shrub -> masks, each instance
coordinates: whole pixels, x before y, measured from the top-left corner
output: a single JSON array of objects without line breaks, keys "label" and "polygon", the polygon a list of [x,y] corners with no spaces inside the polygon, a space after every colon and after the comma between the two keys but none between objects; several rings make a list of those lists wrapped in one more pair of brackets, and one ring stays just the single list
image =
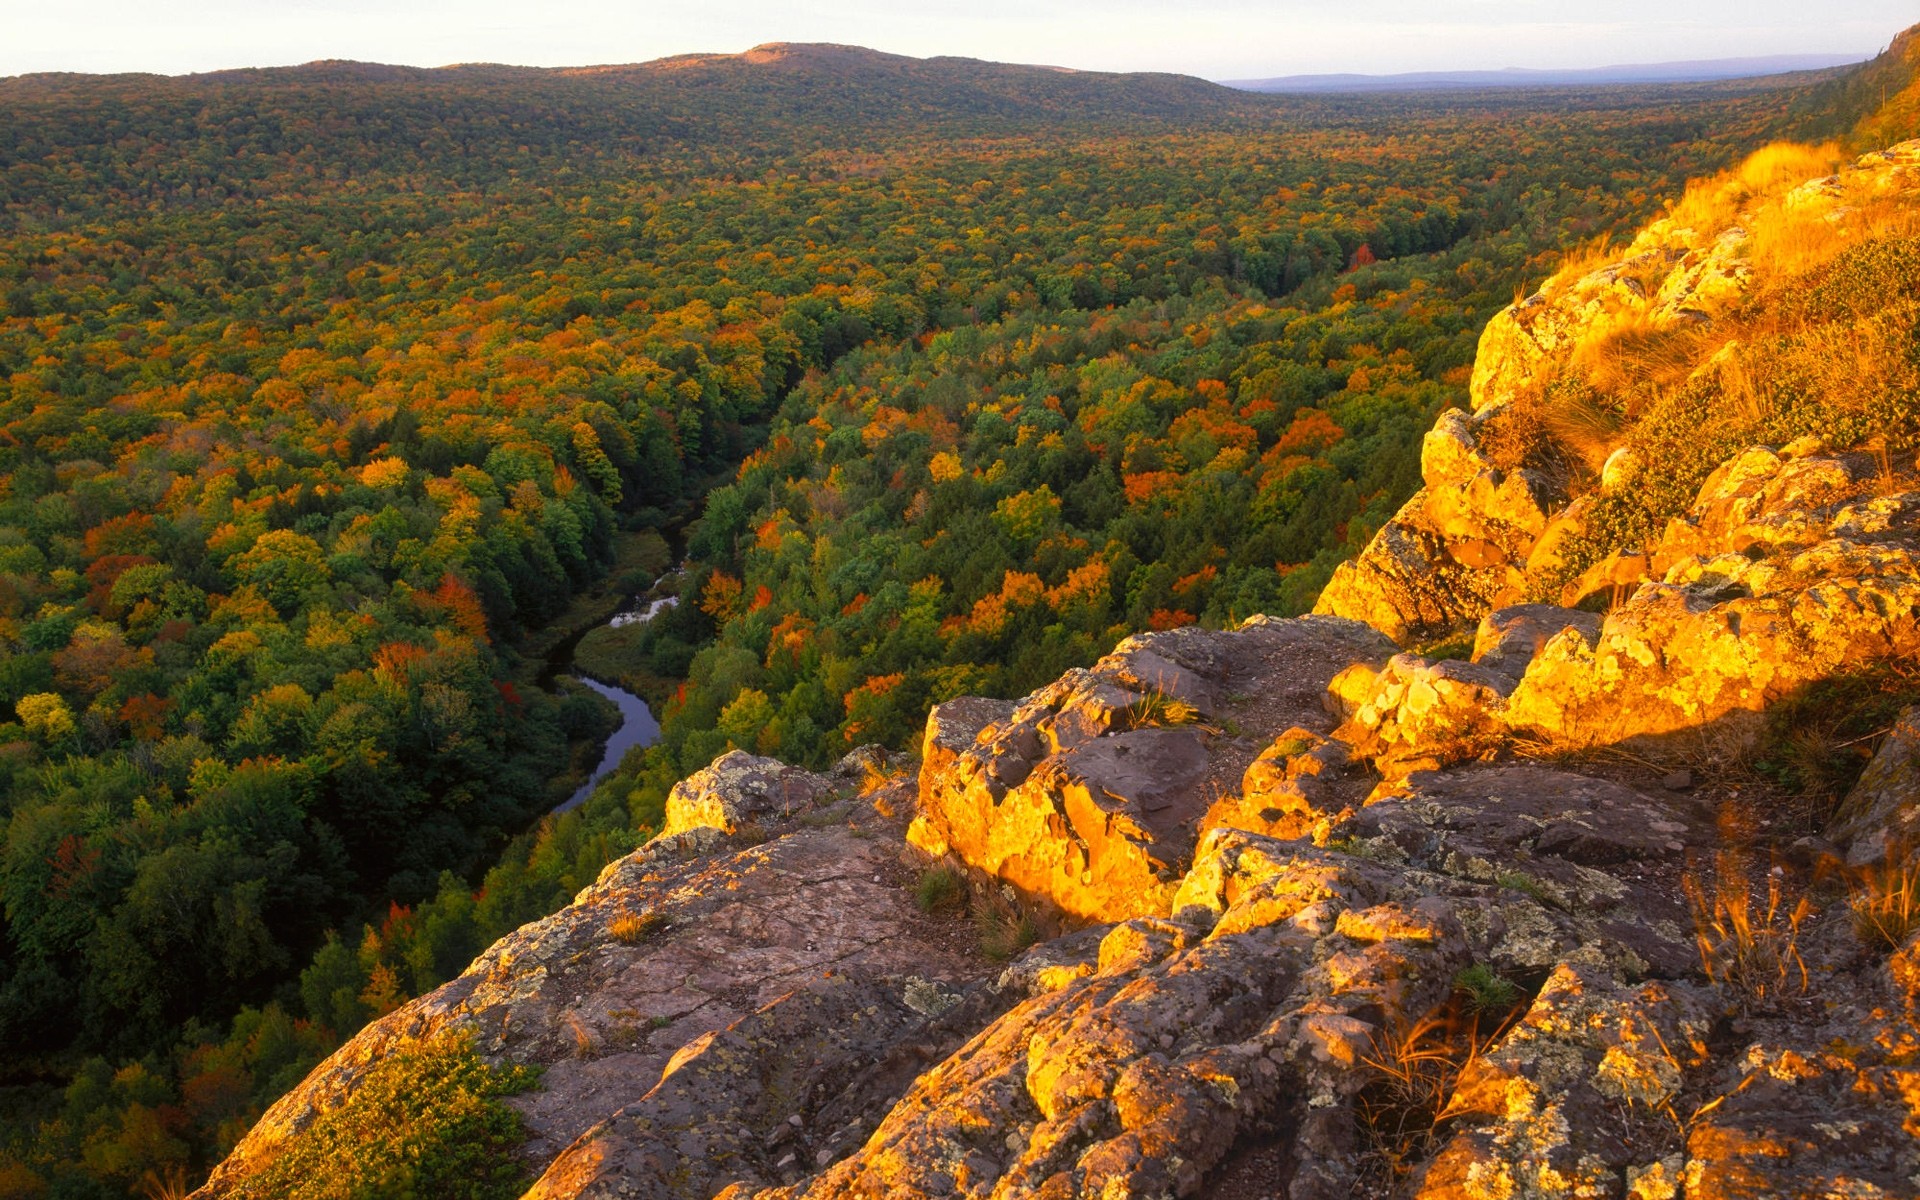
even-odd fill
[{"label": "shrub", "polygon": [[402,1046],[372,1064],[343,1104],[321,1116],[266,1169],[240,1186],[235,1195],[250,1200],[505,1200],[521,1194],[527,1164],[515,1153],[526,1137],[521,1116],[499,1099],[534,1087],[538,1073],[529,1067],[487,1065],[474,1053],[469,1035],[442,1035]]}]

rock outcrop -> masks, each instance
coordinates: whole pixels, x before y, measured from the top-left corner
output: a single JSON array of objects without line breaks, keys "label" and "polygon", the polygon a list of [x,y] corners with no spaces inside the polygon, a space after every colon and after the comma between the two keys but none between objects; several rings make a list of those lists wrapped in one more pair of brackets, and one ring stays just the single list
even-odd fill
[{"label": "rock outcrop", "polygon": [[1335,675],[1357,662],[1380,662],[1393,648],[1385,638],[1358,622],[1327,618],[1274,621],[1257,618],[1232,633],[1189,628],[1129,638],[1089,670],[1075,671],[1012,706],[968,698],[938,706],[929,719],[920,776],[919,813],[908,833],[911,842],[934,857],[950,854],[1072,918],[1102,921],[1166,913],[1192,856],[1202,819],[1219,796],[1240,790],[1242,772],[1275,735],[1289,729],[1331,730],[1325,691]]},{"label": "rock outcrop", "polygon": [[[677,829],[608,867],[568,908],[501,939],[457,979],[370,1025],[273,1107],[214,1174],[200,1196],[226,1197],[326,1109],[341,1102],[370,1063],[402,1044],[449,1032],[467,1032],[483,1057],[543,1067],[541,1088],[512,1100],[526,1118],[529,1160],[559,1173],[535,1195],[594,1195],[599,1181],[643,1176],[652,1190],[603,1193],[707,1197],[733,1177],[681,1173],[674,1161],[685,1152],[629,1136],[636,1122],[667,1131],[748,1177],[778,1181],[783,1158],[811,1166],[823,1148],[857,1143],[884,1104],[943,1048],[960,1040],[999,1000],[983,986],[995,971],[950,926],[917,910],[899,854],[901,826],[882,817],[851,782],[734,754],[675,788]],[[736,837],[725,830],[750,819],[759,823]],[[823,1076],[831,1094],[812,1087]]]},{"label": "rock outcrop", "polygon": [[1750,733],[1765,707],[1852,665],[1909,659],[1920,651],[1920,491],[1883,492],[1866,457],[1755,447],[1711,475],[1688,515],[1675,520],[1635,568],[1640,581],[1604,616],[1540,604],[1500,609],[1484,616],[1470,663],[1399,654],[1377,673],[1356,672],[1340,683],[1350,716],[1340,735],[1390,777],[1469,758],[1514,738],[1562,747],[1595,747],[1712,730],[1733,745]]},{"label": "rock outcrop", "polygon": [[[1738,310],[1754,286],[1749,229],[1758,218],[1755,201],[1717,229],[1695,228],[1676,216],[1650,222],[1616,262],[1555,278],[1538,292],[1497,313],[1482,335],[1470,384],[1471,412],[1445,412],[1422,444],[1423,484],[1354,561],[1339,566],[1314,611],[1365,621],[1403,644],[1468,625],[1493,610],[1560,590],[1567,541],[1583,532],[1587,503],[1573,497],[1563,470],[1540,464],[1501,467],[1482,446],[1488,428],[1568,374],[1574,353],[1614,335],[1712,327]],[[1863,156],[1839,177],[1811,181],[1783,199],[1800,219],[1842,219],[1856,197],[1920,194],[1920,141]],[[1782,472],[1735,460],[1722,490],[1738,492],[1738,479],[1754,468],[1770,474],[1769,494],[1746,494],[1708,523],[1739,522],[1772,506],[1777,515],[1833,483],[1834,465]],[[1659,563],[1607,560],[1566,586],[1565,604],[1662,576],[1667,568]],[[1623,447],[1600,468],[1602,490],[1631,486],[1639,465]],[[1748,548],[1704,530],[1695,544],[1740,554]],[[1681,530],[1668,531],[1669,554],[1690,554]]]},{"label": "rock outcrop", "polygon": [[1444,414],[1422,445],[1423,485],[1354,561],[1340,565],[1319,599],[1314,612],[1367,622],[1398,641],[1450,628],[1525,595],[1529,558],[1548,526],[1551,514],[1568,499],[1558,484],[1542,473],[1524,468],[1503,471],[1488,460],[1478,447],[1475,431],[1485,418],[1454,410]]},{"label": "rock outcrop", "polygon": [[1920,707],[1906,708],[1888,731],[1877,752],[1845,800],[1827,833],[1833,842],[1847,849],[1847,861],[1856,867],[1883,862],[1920,847]]}]

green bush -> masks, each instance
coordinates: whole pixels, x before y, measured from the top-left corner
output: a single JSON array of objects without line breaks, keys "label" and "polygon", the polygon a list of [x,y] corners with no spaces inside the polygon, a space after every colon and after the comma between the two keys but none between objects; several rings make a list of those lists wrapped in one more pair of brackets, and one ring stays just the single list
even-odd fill
[{"label": "green bush", "polygon": [[523,1066],[493,1067],[478,1059],[466,1035],[443,1035],[393,1050],[371,1066],[345,1104],[323,1115],[266,1170],[243,1184],[236,1194],[249,1200],[506,1200],[519,1195],[526,1181],[526,1163],[515,1153],[526,1137],[521,1116],[499,1099],[532,1088],[539,1073]]}]

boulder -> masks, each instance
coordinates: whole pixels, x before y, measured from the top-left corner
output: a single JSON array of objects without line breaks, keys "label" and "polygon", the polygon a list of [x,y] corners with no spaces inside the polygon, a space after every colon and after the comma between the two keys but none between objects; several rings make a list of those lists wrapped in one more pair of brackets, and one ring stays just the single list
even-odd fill
[{"label": "boulder", "polygon": [[1310,730],[1294,727],[1277,736],[1244,772],[1238,791],[1218,799],[1203,820],[1202,831],[1219,827],[1235,828],[1282,838],[1306,837],[1343,811],[1343,796],[1331,785],[1346,776],[1350,750],[1344,743],[1323,737]]},{"label": "boulder", "polygon": [[978,697],[962,697],[936,706],[930,711],[922,741],[922,773],[936,775],[948,769],[957,758],[975,745],[983,731],[1010,718],[1016,706],[1011,702]]},{"label": "boulder", "polygon": [[[1759,711],[1769,703],[1847,667],[1920,653],[1920,497],[1910,493],[1853,500],[1859,477],[1853,465],[1830,457],[1788,457],[1763,447],[1738,456],[1708,480],[1687,522],[1674,524],[1647,563],[1669,562],[1663,579],[1639,584],[1607,614],[1596,638],[1585,632],[1565,630],[1542,645],[1505,703],[1503,719],[1515,732],[1567,746],[1590,746],[1718,726],[1737,739],[1753,728]],[[1748,547],[1745,553],[1724,552],[1722,539]]]},{"label": "boulder", "polygon": [[1599,615],[1573,609],[1540,604],[1526,604],[1495,610],[1482,619],[1476,631],[1471,661],[1517,680],[1547,643],[1567,629],[1574,629],[1590,644],[1598,640],[1602,622]]},{"label": "boulder", "polygon": [[1904,709],[1839,809],[1827,832],[1828,839],[1846,850],[1849,864],[1862,867],[1886,861],[1891,853],[1897,856],[1920,848],[1920,705]]},{"label": "boulder", "polygon": [[1335,675],[1356,662],[1383,662],[1393,648],[1382,636],[1357,622],[1314,616],[1285,622],[1256,618],[1230,633],[1192,628],[1128,638],[1090,670],[1072,671],[1008,709],[961,700],[936,708],[929,732],[920,780],[920,815],[909,829],[909,840],[926,854],[952,856],[1015,887],[1031,901],[1076,920],[1105,922],[1165,913],[1211,804],[1236,787],[1245,766],[1234,767],[1219,721],[1237,726],[1241,739],[1270,738],[1290,727],[1321,733],[1331,726],[1325,691]]},{"label": "boulder", "polygon": [[1628,1195],[1630,1183],[1677,1173],[1679,1134],[1666,1111],[1679,1096],[1688,1075],[1708,1060],[1707,1040],[1717,1015],[1715,1006],[1687,985],[1650,982],[1628,987],[1591,967],[1563,965],[1553,971],[1521,1021],[1466,1067],[1445,1107],[1454,1132],[1438,1155],[1422,1170],[1412,1193],[1420,1200],[1478,1200],[1486,1196],[1575,1197]]},{"label": "boulder", "polygon": [[1366,758],[1388,780],[1403,777],[1409,770],[1434,767],[1478,756],[1506,733],[1501,719],[1507,694],[1515,688],[1515,676],[1483,663],[1454,660],[1431,661],[1411,653],[1396,656],[1375,677],[1369,694],[1338,732],[1357,756]]},{"label": "boulder", "polygon": [[1460,409],[1448,409],[1437,418],[1434,428],[1425,435],[1422,443],[1421,464],[1423,481],[1428,488],[1438,488],[1464,483],[1493,468],[1481,452],[1474,436],[1472,415]]},{"label": "boulder", "polygon": [[1354,560],[1339,567],[1315,604],[1315,612],[1364,621],[1398,642],[1454,628],[1525,592],[1524,570],[1537,539],[1547,529],[1552,511],[1563,498],[1545,478],[1528,470],[1503,472],[1486,463],[1471,444],[1470,417],[1451,411],[1428,437],[1422,456],[1429,479]]},{"label": "boulder", "polygon": [[673,837],[697,830],[716,830],[727,835],[738,831],[743,824],[794,818],[835,793],[835,785],[828,779],[769,758],[756,757],[737,750],[726,753],[705,768],[674,785],[667,798],[661,837]]},{"label": "boulder", "polygon": [[1809,546],[1826,538],[1839,506],[1856,495],[1875,470],[1868,455],[1832,456],[1795,447],[1779,448],[1760,446],[1747,449],[1718,468],[1707,478],[1687,514],[1670,522],[1652,556],[1653,566],[1662,571],[1688,556],[1748,553],[1752,548],[1789,549]]},{"label": "boulder", "polygon": [[1423,525],[1394,519],[1378,533],[1359,557],[1339,566],[1315,603],[1315,613],[1363,621],[1399,643],[1451,630],[1516,597],[1525,582],[1521,571],[1496,545],[1476,537],[1453,542]]}]

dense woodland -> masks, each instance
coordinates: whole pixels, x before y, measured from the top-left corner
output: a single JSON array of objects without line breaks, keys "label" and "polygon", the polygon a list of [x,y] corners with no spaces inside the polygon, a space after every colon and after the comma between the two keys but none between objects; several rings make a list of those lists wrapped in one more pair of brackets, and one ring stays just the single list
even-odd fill
[{"label": "dense woodland", "polygon": [[[1460,402],[1484,320],[1571,248],[1634,226],[1698,176],[1775,137],[1837,133],[1907,80],[1904,59],[1874,77],[1687,87],[1297,99],[1245,96],[1180,78],[1079,75],[804,49],[579,73],[469,67],[433,73],[342,64],[185,78],[32,76],[0,81],[0,709],[0,1197],[160,1195],[203,1170],[341,1036],[458,972],[489,939],[554,908],[652,829],[668,785],[731,745],[819,765],[866,741],[909,747],[930,704],[965,692],[1016,696],[1137,630],[1297,611],[1417,484],[1419,439],[1439,410]],[[596,701],[541,689],[521,644],[648,537],[694,512],[678,609],[587,650],[660,700],[664,736],[565,818],[544,818],[576,746],[606,731]]]}]

